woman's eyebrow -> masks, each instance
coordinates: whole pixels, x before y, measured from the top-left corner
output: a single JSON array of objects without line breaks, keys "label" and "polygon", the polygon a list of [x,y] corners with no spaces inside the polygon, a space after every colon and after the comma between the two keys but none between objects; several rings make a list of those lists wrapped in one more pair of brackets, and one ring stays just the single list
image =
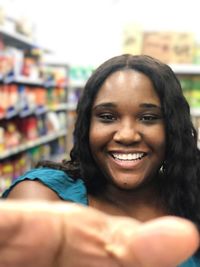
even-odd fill
[{"label": "woman's eyebrow", "polygon": [[150,103],[142,103],[138,106],[144,108],[152,108],[161,109],[161,106],[156,104]]},{"label": "woman's eyebrow", "polygon": [[[115,103],[111,102],[105,102],[97,104],[93,107],[93,111],[94,110],[102,108],[115,108],[117,105]],[[161,109],[161,106],[153,103],[143,103],[139,104],[139,107],[144,108],[152,108]]]},{"label": "woman's eyebrow", "polygon": [[93,109],[94,110],[101,108],[112,108],[116,107],[116,104],[109,102],[105,103],[104,101],[104,103],[100,103],[94,106]]}]

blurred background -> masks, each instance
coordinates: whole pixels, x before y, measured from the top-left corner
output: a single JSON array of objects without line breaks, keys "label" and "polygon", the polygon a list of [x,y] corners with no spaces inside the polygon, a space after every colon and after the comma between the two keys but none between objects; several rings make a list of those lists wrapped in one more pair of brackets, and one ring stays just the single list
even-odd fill
[{"label": "blurred background", "polygon": [[138,36],[142,32],[152,31],[165,32],[184,32],[190,34],[194,34],[195,41],[199,43],[200,37],[200,33],[198,20],[199,14],[199,7],[200,5],[198,0],[170,0],[166,1],[152,0],[142,0],[138,1],[132,0],[61,0],[42,1],[38,0],[0,0],[0,6],[2,11],[6,17],[15,19],[21,26],[26,34],[40,45],[54,52],[59,60],[63,60],[68,63],[93,64],[98,64],[108,58],[121,52],[123,48],[125,34],[130,34],[129,38],[133,38],[132,34],[135,29]]},{"label": "blurred background", "polygon": [[68,157],[73,141],[72,135],[75,116],[76,105],[86,81],[96,67],[108,58],[122,53],[147,54],[157,58],[170,65],[175,72],[182,85],[184,93],[191,107],[191,117],[198,132],[200,128],[200,51],[199,0],[170,0],[166,1],[156,0],[59,0],[55,1],[23,0],[0,0],[0,156],[0,193],[17,177],[35,165],[39,159],[48,159],[59,161]]}]

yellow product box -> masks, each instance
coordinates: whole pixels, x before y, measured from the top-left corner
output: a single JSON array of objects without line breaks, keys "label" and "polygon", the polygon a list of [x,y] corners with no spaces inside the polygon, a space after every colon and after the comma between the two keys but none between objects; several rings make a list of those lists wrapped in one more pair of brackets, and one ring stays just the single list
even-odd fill
[{"label": "yellow product box", "polygon": [[137,55],[141,54],[142,50],[143,36],[143,31],[141,26],[133,23],[132,23],[125,25],[122,35],[122,53],[128,53],[133,55]]},{"label": "yellow product box", "polygon": [[142,54],[148,55],[158,59],[165,63],[169,63],[170,61],[171,51],[172,47],[173,35],[171,32],[145,32],[144,34],[143,41]]},{"label": "yellow product box", "polygon": [[193,59],[195,54],[195,40],[194,35],[193,33],[183,32],[173,33],[172,44],[172,48],[170,58],[170,63],[184,64],[188,64],[193,63]]}]

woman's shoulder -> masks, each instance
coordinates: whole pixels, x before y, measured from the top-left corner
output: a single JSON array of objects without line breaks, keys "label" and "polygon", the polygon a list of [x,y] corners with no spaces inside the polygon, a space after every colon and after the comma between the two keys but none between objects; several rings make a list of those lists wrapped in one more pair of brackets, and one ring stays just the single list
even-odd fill
[{"label": "woman's shoulder", "polygon": [[181,267],[200,267],[200,258],[195,256],[192,257],[185,262],[178,266]]},{"label": "woman's shoulder", "polygon": [[21,182],[26,181],[38,181],[52,190],[58,195],[60,199],[66,200],[74,202],[81,203],[87,205],[87,196],[86,189],[84,183],[82,179],[74,179],[71,177],[65,172],[64,171],[51,168],[47,167],[44,167],[40,168],[36,168],[29,171],[15,180],[8,189],[4,192],[2,197],[5,198],[7,197],[12,189]]}]

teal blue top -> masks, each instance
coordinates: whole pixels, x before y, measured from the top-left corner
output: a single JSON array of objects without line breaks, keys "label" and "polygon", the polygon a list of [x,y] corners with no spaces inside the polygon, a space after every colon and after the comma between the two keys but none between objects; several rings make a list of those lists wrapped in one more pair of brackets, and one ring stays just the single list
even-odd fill
[{"label": "teal blue top", "polygon": [[49,168],[40,168],[36,169],[33,169],[27,172],[23,175],[13,181],[12,185],[3,193],[2,198],[6,198],[10,191],[15,185],[24,180],[38,180],[52,190],[63,200],[79,203],[86,205],[88,205],[87,195],[86,188],[83,181],[80,179],[75,180],[70,177],[64,172],[60,170],[57,170]]},{"label": "teal blue top", "polygon": [[[75,180],[70,177],[64,172],[60,170],[57,170],[49,168],[39,168],[37,169],[33,169],[29,171],[22,176],[15,180],[9,189],[8,189],[4,192],[2,198],[6,198],[12,188],[18,183],[24,180],[38,180],[52,190],[63,200],[69,201],[82,204],[84,205],[88,205],[87,191],[83,181],[80,179]],[[179,266],[180,267],[200,267],[200,260],[196,257],[191,257],[191,258]]]}]

